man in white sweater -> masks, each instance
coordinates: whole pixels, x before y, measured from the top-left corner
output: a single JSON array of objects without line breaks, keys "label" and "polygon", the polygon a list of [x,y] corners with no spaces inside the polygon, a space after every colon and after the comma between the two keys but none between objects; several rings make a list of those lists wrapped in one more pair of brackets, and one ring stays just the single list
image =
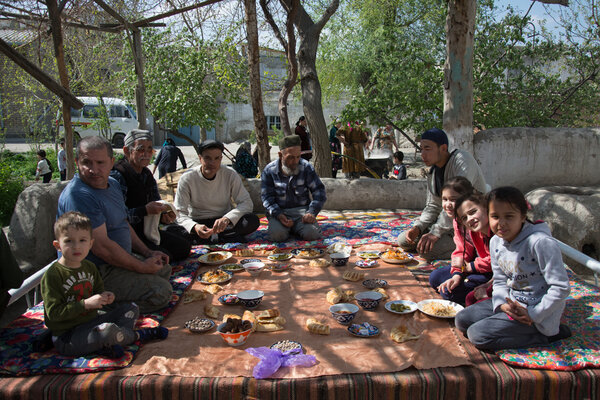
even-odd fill
[{"label": "man in white sweater", "polygon": [[253,212],[253,203],[239,176],[236,171],[229,167],[221,165],[224,147],[223,143],[213,140],[206,140],[199,145],[200,166],[194,168],[183,174],[179,182],[175,198],[175,206],[179,214],[177,223],[185,229],[193,243],[244,242],[245,236],[255,231],[259,226],[259,219]]}]

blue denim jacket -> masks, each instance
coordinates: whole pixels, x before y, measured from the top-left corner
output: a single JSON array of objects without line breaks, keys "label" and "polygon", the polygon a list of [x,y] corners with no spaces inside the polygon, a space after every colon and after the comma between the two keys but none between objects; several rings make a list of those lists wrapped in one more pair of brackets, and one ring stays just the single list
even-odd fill
[{"label": "blue denim jacket", "polygon": [[261,196],[262,202],[269,215],[276,218],[281,214],[283,209],[305,206],[308,206],[308,212],[316,216],[322,209],[326,200],[326,194],[325,187],[311,164],[304,159],[300,159],[299,170],[299,174],[292,176],[285,176],[281,171],[279,158],[267,165],[261,175]]}]

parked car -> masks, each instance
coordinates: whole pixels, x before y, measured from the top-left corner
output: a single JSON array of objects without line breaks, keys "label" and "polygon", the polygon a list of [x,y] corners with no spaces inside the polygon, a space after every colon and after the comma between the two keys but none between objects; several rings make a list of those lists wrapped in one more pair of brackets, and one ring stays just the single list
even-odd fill
[{"label": "parked car", "polygon": [[[117,98],[103,97],[102,102],[106,111],[103,113],[101,104],[98,97],[78,97],[84,104],[83,108],[78,110],[71,107],[71,121],[73,127],[74,141],[77,141],[84,137],[100,135],[105,137],[112,143],[113,147],[119,148],[123,147],[125,135],[131,130],[138,127],[138,123],[136,115],[134,111],[124,100]],[[56,124],[58,128],[59,137],[64,137],[64,126],[62,120],[62,112],[59,110],[57,115]]]}]

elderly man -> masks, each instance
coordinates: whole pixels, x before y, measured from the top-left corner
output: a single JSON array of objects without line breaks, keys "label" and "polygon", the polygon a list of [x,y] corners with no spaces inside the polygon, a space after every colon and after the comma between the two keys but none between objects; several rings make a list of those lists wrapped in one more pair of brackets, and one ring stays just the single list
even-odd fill
[{"label": "elderly man", "polygon": [[451,152],[448,151],[448,137],[442,129],[433,128],[423,133],[421,141],[421,156],[424,162],[430,169],[427,175],[427,194],[426,205],[419,219],[412,228],[401,233],[398,238],[399,245],[406,250],[416,250],[421,255],[428,260],[449,258],[455,247],[453,240],[453,226],[452,221],[442,209],[441,202],[441,190],[445,183],[450,179],[457,176],[463,176],[471,182],[474,188],[482,193],[486,192],[486,185],[484,176],[474,157],[469,153],[463,150],[456,149]]},{"label": "elderly man", "polygon": [[[79,211],[88,216],[92,223],[94,244],[87,258],[96,264],[104,281],[105,288],[115,294],[115,301],[132,301],[138,304],[141,312],[145,313],[155,311],[165,307],[171,299],[172,289],[169,279],[171,272],[168,256],[162,252],[149,249],[139,238],[127,220],[127,210],[119,183],[109,175],[114,163],[113,153],[111,145],[106,139],[95,136],[83,138],[78,144],[75,157],[79,172],[69,183],[60,195],[58,205],[58,216],[70,211]],[[140,259],[132,254],[133,251],[145,258]]]},{"label": "elderly man", "polygon": [[[168,255],[170,260],[175,261],[183,260],[189,256],[191,245],[189,241],[175,234],[162,230],[158,230],[159,237],[153,238],[148,238],[145,232],[155,230],[158,223],[158,219],[152,222],[153,218],[144,218],[148,216],[156,215],[163,224],[172,224],[175,220],[175,216],[169,205],[159,202],[161,200],[156,181],[148,168],[153,152],[152,137],[149,131],[136,129],[130,131],[125,137],[123,150],[125,157],[114,164],[111,174],[120,184],[128,211],[128,220],[138,236],[150,249],[162,251]],[[154,227],[144,226],[153,223]],[[154,240],[160,242],[155,244]]]},{"label": "elderly man", "polygon": [[221,166],[224,147],[223,143],[213,140],[206,140],[200,144],[199,149],[200,166],[194,168],[183,174],[179,181],[175,199],[175,207],[179,214],[177,221],[191,237],[193,243],[240,242],[246,241],[245,236],[255,231],[259,225],[259,218],[252,213],[253,204],[249,194],[243,185],[241,178],[231,167]]},{"label": "elderly man", "polygon": [[269,222],[268,230],[270,238],[274,241],[285,241],[292,232],[304,240],[315,240],[320,238],[320,229],[316,221],[316,216],[321,210],[326,200],[325,187],[309,162],[301,158],[301,138],[295,134],[281,139],[279,143],[279,159],[272,162],[265,167],[261,177],[261,197]]}]

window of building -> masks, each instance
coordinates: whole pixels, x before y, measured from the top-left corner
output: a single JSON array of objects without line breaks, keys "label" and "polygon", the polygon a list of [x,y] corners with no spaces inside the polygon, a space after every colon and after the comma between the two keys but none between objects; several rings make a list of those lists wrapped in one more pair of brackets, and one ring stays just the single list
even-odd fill
[{"label": "window of building", "polygon": [[269,130],[273,130],[278,129],[276,130],[281,130],[281,121],[279,116],[267,116],[267,129]]}]

